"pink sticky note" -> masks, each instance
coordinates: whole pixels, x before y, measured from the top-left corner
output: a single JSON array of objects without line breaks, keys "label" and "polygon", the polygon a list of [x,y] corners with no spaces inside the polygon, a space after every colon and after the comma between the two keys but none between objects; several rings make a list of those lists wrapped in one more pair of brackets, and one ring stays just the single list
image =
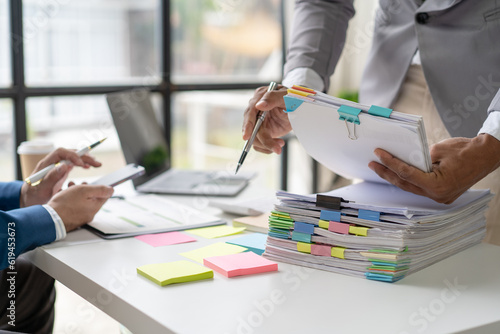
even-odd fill
[{"label": "pink sticky note", "polygon": [[227,277],[231,277],[245,275],[254,274],[278,270],[278,265],[274,262],[264,258],[252,252],[246,252],[242,253],[204,258],[204,265]]},{"label": "pink sticky note", "polygon": [[312,255],[325,256],[331,257],[331,246],[323,245],[312,244],[311,247],[311,253]]},{"label": "pink sticky note", "polygon": [[169,232],[167,233],[151,234],[136,236],[135,238],[144,242],[154,247],[164,246],[169,245],[184,243],[196,241],[196,239],[192,237],[182,233],[178,232]]},{"label": "pink sticky note", "polygon": [[330,221],[328,229],[330,231],[343,234],[349,234],[349,228],[350,224],[347,224],[338,222]]}]

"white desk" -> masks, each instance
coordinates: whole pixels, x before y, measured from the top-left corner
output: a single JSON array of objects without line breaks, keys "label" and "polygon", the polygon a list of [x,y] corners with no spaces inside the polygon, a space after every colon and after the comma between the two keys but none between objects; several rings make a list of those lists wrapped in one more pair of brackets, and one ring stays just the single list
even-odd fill
[{"label": "white desk", "polygon": [[[67,241],[36,249],[27,255],[40,268],[124,325],[134,333],[236,333],[240,334],[263,333],[394,333],[453,333],[463,331],[469,333],[500,333],[500,247],[484,244],[473,247],[393,284],[371,281],[279,263],[279,272],[230,278],[214,273],[214,279],[161,287],[136,274],[136,267],[146,264],[184,259],[178,253],[204,246],[211,243],[228,240],[232,237],[209,240],[198,237],[198,242],[154,248],[133,238],[113,240],[100,240],[85,229],[69,234],[68,240],[79,238],[91,243],[67,246]],[[185,197],[181,200],[185,202],[190,199]]]}]

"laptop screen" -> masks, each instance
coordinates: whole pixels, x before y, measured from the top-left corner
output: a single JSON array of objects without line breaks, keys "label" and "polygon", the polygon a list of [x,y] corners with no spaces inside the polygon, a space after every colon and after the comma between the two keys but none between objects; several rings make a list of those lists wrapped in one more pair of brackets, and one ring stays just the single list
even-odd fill
[{"label": "laptop screen", "polygon": [[146,171],[145,175],[133,180],[134,186],[138,186],[146,182],[170,168],[170,157],[167,142],[163,131],[155,115],[150,98],[149,91],[142,89],[135,89],[133,90],[120,92],[109,94],[106,97],[119,138],[124,155],[127,163],[135,163],[144,167]]}]

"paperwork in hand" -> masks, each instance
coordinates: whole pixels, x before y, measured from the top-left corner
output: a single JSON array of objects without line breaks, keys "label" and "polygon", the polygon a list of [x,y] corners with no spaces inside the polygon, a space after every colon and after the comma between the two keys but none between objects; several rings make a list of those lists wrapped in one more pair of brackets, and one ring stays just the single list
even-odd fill
[{"label": "paperwork in hand", "polygon": [[94,220],[86,226],[92,231],[106,239],[125,237],[153,233],[182,230],[200,227],[219,225],[227,223],[217,217],[209,215],[176,202],[171,201],[157,195],[139,195],[123,198],[112,198],[108,200],[94,218]]},{"label": "paperwork in hand", "polygon": [[317,195],[301,195],[278,191],[276,195],[280,203],[276,204],[268,219],[269,223],[268,237],[264,256],[274,260],[380,281],[395,282],[410,274],[480,242],[484,238],[486,222],[484,214],[493,195],[487,190],[468,190],[450,205],[441,204],[425,197],[406,192],[386,182],[368,168],[368,163],[377,159],[373,152],[377,148],[382,148],[398,158],[425,172],[431,171],[431,163],[422,118],[418,116],[406,115],[375,106],[366,106],[339,99],[301,87],[294,86],[285,97],[286,106],[293,129],[299,140],[311,156],[334,172],[348,178],[362,179],[366,181]]},{"label": "paperwork in hand", "polygon": [[367,166],[370,161],[379,161],[373,152],[377,148],[382,148],[403,161],[425,172],[431,171],[431,161],[422,117],[398,112],[375,106],[368,106],[341,99],[301,87],[294,86],[284,98],[292,127],[295,134],[309,155],[329,169],[342,176],[351,179],[355,178],[367,181],[386,182]]}]

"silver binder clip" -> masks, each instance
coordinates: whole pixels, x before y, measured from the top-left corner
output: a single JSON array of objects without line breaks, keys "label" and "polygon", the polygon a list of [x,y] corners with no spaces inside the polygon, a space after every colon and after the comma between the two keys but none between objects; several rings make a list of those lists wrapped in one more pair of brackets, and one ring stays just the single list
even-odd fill
[{"label": "silver binder clip", "polygon": [[[341,105],[338,110],[340,120],[344,120],[347,128],[348,134],[349,139],[354,140],[358,139],[357,138],[356,131],[355,132],[356,124],[360,124],[360,122],[358,116],[361,111],[361,109],[354,108],[349,106]],[[353,124],[352,134],[347,123],[348,122]]]},{"label": "silver binder clip", "polygon": [[358,139],[357,138],[355,131],[356,125],[355,123],[350,123],[353,124],[353,128],[352,135],[350,130],[349,128],[347,120],[344,120],[345,122],[348,133],[348,135],[349,139],[354,140]]}]

